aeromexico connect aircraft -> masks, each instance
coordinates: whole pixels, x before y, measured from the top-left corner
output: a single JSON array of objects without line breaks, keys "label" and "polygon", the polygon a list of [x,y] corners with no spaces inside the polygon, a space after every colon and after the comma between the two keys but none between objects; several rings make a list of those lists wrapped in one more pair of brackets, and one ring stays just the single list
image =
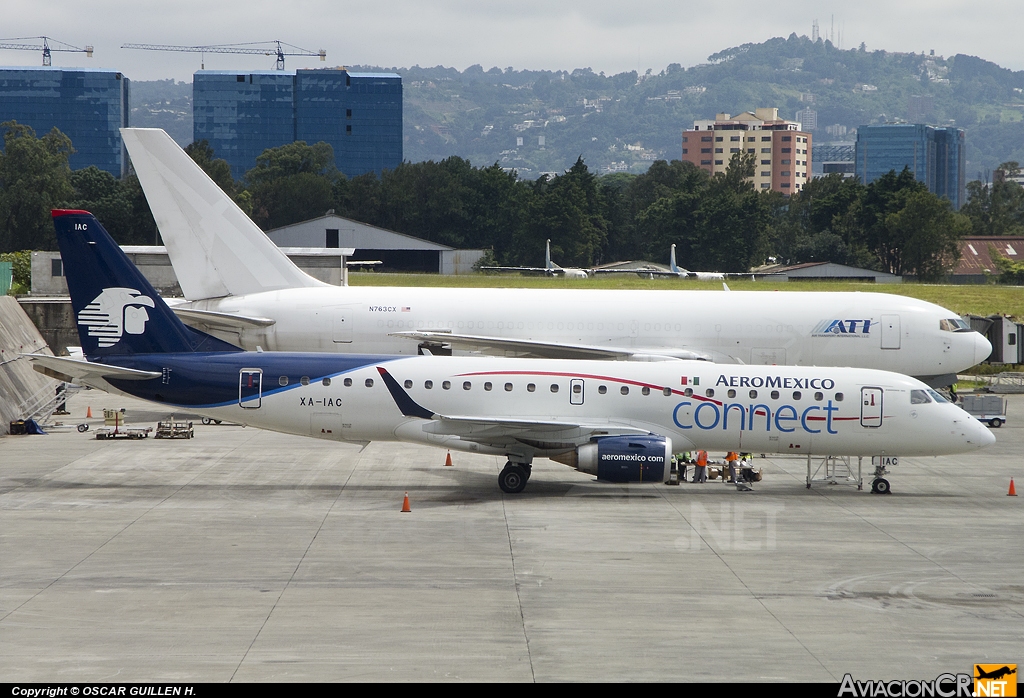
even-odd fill
[{"label": "aeromexico connect aircraft", "polygon": [[[35,367],[46,375],[197,412],[204,416],[289,433],[347,442],[404,441],[508,457],[498,483],[505,492],[520,492],[526,484],[534,457],[548,457],[610,481],[662,481],[671,453],[697,449],[809,454],[936,456],[975,450],[995,441],[985,426],[916,379],[872,369],[724,365],[692,360],[649,362],[536,359],[477,356],[383,356],[329,353],[246,352],[182,324],[92,215],[83,211],[53,211],[54,222],[86,360],[32,355]],[[889,485],[877,471],[873,490],[889,491]]]},{"label": "aeromexico connect aircraft", "polygon": [[954,382],[956,373],[986,359],[992,345],[952,312],[934,304],[888,293],[664,291],[339,287],[321,283],[299,270],[202,170],[160,129],[121,129],[125,143],[156,220],[187,303],[173,307],[179,317],[192,326],[247,349],[414,354],[421,348],[436,354],[450,351],[549,358],[652,360],[684,358],[735,364],[794,366],[850,366],[894,371],[921,378],[936,388]]}]

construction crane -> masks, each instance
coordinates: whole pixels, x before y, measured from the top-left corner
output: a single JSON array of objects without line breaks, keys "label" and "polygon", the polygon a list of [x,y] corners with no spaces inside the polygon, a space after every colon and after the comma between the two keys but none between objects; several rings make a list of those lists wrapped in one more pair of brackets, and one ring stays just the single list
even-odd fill
[{"label": "construction crane", "polygon": [[285,70],[285,56],[319,56],[321,61],[326,61],[326,51],[322,49],[315,52],[288,44],[280,41],[275,41],[220,45],[194,46],[160,45],[150,44],[137,44],[131,43],[122,45],[121,49],[133,49],[162,51],[202,53],[201,66],[205,70],[205,53],[239,54],[248,55],[276,55],[276,70]]},{"label": "construction crane", "polygon": [[[37,36],[35,37],[20,37],[8,39],[0,39],[0,49],[42,51],[43,66],[51,66],[51,52],[70,52],[85,53],[88,58],[92,58],[94,50],[92,45],[82,48],[70,45],[45,36]],[[31,39],[42,39],[42,45],[34,44],[8,43],[23,41]],[[54,46],[49,45],[52,41]]]}]

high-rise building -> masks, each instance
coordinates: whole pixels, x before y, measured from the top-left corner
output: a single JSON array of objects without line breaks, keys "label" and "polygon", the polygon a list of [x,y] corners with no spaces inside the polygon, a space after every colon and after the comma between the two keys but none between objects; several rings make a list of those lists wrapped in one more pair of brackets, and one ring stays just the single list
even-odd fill
[{"label": "high-rise building", "polygon": [[733,155],[739,153],[755,155],[756,169],[752,180],[756,190],[773,190],[788,194],[794,193],[804,188],[809,180],[811,171],[811,134],[802,130],[798,122],[779,119],[777,108],[758,108],[754,111],[732,116],[725,113],[718,114],[714,120],[695,120],[693,130],[684,131],[682,139],[682,158],[711,173],[725,172]]},{"label": "high-rise building", "polygon": [[69,163],[72,169],[82,169],[93,165],[118,177],[125,175],[127,159],[118,129],[129,126],[129,93],[130,81],[119,72],[95,69],[42,67],[0,68],[0,122],[13,120],[31,127],[40,138],[55,127],[70,138],[75,151],[70,157]]},{"label": "high-rise building", "polygon": [[900,172],[907,166],[916,179],[926,185],[929,191],[950,201],[955,209],[959,209],[966,200],[965,177],[965,133],[963,129],[948,127],[933,127],[922,124],[886,124],[859,127],[856,144],[856,174],[864,185],[891,171]]},{"label": "high-rise building", "polygon": [[817,111],[816,111],[808,107],[807,108],[797,111],[795,115],[796,120],[801,124],[801,130],[806,131],[815,131],[817,128]]},{"label": "high-rise building", "polygon": [[402,162],[402,84],[400,75],[389,73],[354,73],[339,68],[241,73],[230,71],[198,71],[193,76],[193,134],[195,140],[207,139],[217,156],[229,162],[234,178],[240,178],[256,164],[256,159],[264,150],[301,140],[311,144],[322,141],[332,145],[337,168],[350,177],[394,168]]}]

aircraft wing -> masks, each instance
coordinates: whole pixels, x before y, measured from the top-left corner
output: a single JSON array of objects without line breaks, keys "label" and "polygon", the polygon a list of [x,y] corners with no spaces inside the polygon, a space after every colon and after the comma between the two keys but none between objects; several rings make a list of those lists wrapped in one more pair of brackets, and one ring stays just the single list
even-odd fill
[{"label": "aircraft wing", "polygon": [[422,428],[427,433],[456,436],[464,440],[495,446],[507,444],[514,441],[556,443],[579,445],[599,436],[649,434],[649,430],[611,423],[587,422],[448,415],[438,414],[416,403],[385,368],[378,366],[378,371],[401,413],[408,417],[416,417],[424,420]]},{"label": "aircraft wing", "polygon": [[551,276],[564,274],[565,270],[559,267],[550,268],[538,267],[512,267],[494,266],[492,267],[480,267],[480,271],[513,272],[532,274],[538,274]]},{"label": "aircraft wing", "polygon": [[594,274],[634,274],[642,277],[657,276],[680,278],[685,277],[687,273],[679,273],[667,270],[652,268],[614,269],[606,269],[596,268],[589,271]]},{"label": "aircraft wing", "polygon": [[105,389],[104,380],[110,378],[125,380],[148,380],[161,377],[161,373],[119,367],[77,359],[34,354],[23,355],[32,362],[34,370],[57,380]]},{"label": "aircraft wing", "polygon": [[698,360],[711,360],[710,356],[702,353],[688,350],[647,351],[625,348],[561,343],[522,339],[462,334],[432,331],[402,331],[390,335],[418,341],[446,344],[466,350],[490,353],[500,353],[511,352],[518,356],[537,358],[616,360],[643,360],[648,361],[681,359]]},{"label": "aircraft wing", "polygon": [[270,326],[276,324],[275,320],[268,318],[244,316],[238,314],[174,307],[170,308],[184,323],[202,331],[215,330],[239,331],[243,330]]}]

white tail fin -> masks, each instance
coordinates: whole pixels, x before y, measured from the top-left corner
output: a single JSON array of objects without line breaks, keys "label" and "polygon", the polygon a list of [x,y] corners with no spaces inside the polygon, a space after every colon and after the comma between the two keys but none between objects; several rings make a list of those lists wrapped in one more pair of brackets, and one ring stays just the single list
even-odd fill
[{"label": "white tail fin", "polygon": [[546,242],[545,265],[545,269],[551,270],[555,268],[552,264],[551,260],[550,245],[550,238]]},{"label": "white tail fin", "polygon": [[122,137],[161,234],[183,293],[189,301],[297,287],[310,287],[326,285],[301,271],[287,257],[162,129],[121,129]]}]

